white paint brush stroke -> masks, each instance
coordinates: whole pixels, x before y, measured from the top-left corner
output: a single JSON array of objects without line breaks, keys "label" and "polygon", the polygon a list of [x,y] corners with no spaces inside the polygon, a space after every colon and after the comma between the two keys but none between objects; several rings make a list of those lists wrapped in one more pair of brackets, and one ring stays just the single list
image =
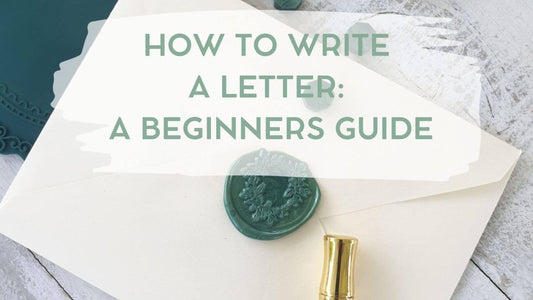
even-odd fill
[{"label": "white paint brush stroke", "polygon": [[75,73],[97,36],[104,24],[106,20],[100,20],[88,23],[88,31],[81,54],[79,56],[75,57],[63,62],[59,64],[60,69],[54,73],[53,91],[55,96],[52,102],[51,101],[51,106],[55,108],[60,99]]},{"label": "white paint brush stroke", "polygon": [[[108,89],[115,89],[113,98],[109,98],[110,93],[100,86],[94,86],[100,93],[77,96],[78,101],[71,101],[61,108],[69,121],[104,124],[105,128],[80,136],[79,140],[85,143],[81,150],[111,154],[111,164],[95,171],[102,172],[151,173],[176,173],[190,175],[225,175],[235,158],[245,153],[265,146],[270,150],[283,150],[309,163],[316,177],[415,180],[431,180],[442,181],[467,171],[469,164],[478,159],[479,131],[474,128],[468,133],[462,132],[455,139],[451,134],[455,122],[452,117],[434,128],[436,135],[448,136],[440,142],[432,141],[432,146],[421,149],[420,144],[410,143],[406,146],[396,147],[389,141],[378,142],[377,148],[361,142],[356,150],[336,141],[324,139],[323,143],[330,146],[321,148],[313,143],[259,141],[236,146],[234,141],[212,141],[197,145],[190,143],[170,146],[169,141],[153,142],[140,141],[139,132],[132,131],[137,137],[127,143],[107,140],[118,115],[131,121],[145,115],[166,116],[168,111],[180,111],[180,116],[185,117],[187,113],[184,107],[176,106],[170,101],[165,104],[159,103],[157,108],[148,104],[173,94],[169,86],[180,80],[168,73],[156,86],[147,87],[152,83],[142,81],[128,86],[123,83],[132,81],[124,78]],[[449,47],[458,45],[457,41],[439,38],[434,36],[454,34],[451,30],[423,25],[445,23],[448,19],[403,16],[399,15],[308,12],[266,12],[299,30],[342,33],[359,20],[370,24],[377,32],[389,32],[388,48],[392,55],[378,58],[367,56],[356,58],[357,62],[407,87],[436,104],[474,123],[479,121],[478,112],[481,86],[476,59],[426,48],[437,47]],[[146,26],[151,26],[163,20],[178,22],[169,15],[130,19],[116,19],[108,26],[126,26],[115,32],[125,32],[114,39],[130,34],[130,30],[146,31]],[[89,37],[94,37],[98,26],[89,26],[88,41],[81,56],[62,64],[62,69],[56,76],[55,91],[59,94],[92,43]],[[201,110],[206,115],[230,116],[236,109],[230,106],[221,107],[209,102],[195,104],[189,108],[191,113]],[[276,113],[275,104],[270,107],[259,105],[246,112],[251,116],[259,116],[262,110]],[[144,56],[134,55],[126,48],[122,48],[124,56],[129,56],[129,64],[144,63]],[[362,114],[381,113],[387,115],[391,103],[383,104],[389,107],[376,106]],[[402,112],[397,106],[397,115],[422,114],[424,110],[415,113],[409,108]],[[108,72],[107,64],[101,65],[99,72],[92,67],[92,72],[96,72],[105,77]],[[382,160],[396,152],[403,162]],[[135,99],[132,94],[123,94],[129,88],[142,89]],[[344,111],[348,115],[362,112],[359,106]],[[248,17],[259,18],[258,12],[247,11]],[[451,153],[447,159],[442,160],[442,150]],[[232,12],[210,12],[218,17]],[[336,153],[325,162],[322,158],[329,153]],[[190,61],[190,67],[206,61]],[[179,92],[184,96],[188,94],[186,86]],[[270,63],[278,68],[283,68],[283,63]],[[179,14],[180,18],[191,18],[190,14]],[[88,87],[76,86],[78,93]],[[436,115],[451,117],[440,111]],[[364,159],[353,158],[353,152]],[[246,29],[251,32],[261,27]],[[138,74],[144,74],[142,69],[137,69]],[[308,114],[304,112],[297,116],[303,117]],[[100,47],[113,47],[110,43]],[[99,60],[95,59],[90,63],[97,64]],[[157,66],[165,69],[166,63]],[[97,98],[108,97],[106,101]],[[241,74],[237,69],[234,75]],[[106,51],[98,53],[105,56]],[[145,72],[154,72],[155,68]]]}]

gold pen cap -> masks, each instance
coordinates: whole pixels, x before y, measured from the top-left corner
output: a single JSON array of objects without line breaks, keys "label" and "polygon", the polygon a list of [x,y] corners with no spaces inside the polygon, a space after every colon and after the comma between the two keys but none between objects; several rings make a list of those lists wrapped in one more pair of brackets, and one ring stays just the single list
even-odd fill
[{"label": "gold pen cap", "polygon": [[355,238],[351,237],[331,235],[324,235],[324,261],[322,277],[319,296],[319,300],[350,300],[354,299],[354,271],[356,250],[358,242]]}]

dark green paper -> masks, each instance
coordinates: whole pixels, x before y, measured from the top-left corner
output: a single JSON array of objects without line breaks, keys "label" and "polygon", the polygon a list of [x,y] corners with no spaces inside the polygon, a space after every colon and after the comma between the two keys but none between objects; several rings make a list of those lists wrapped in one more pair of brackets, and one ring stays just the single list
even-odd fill
[{"label": "dark green paper", "polygon": [[80,55],[87,33],[87,26],[90,21],[106,19],[117,0],[80,0],[76,1],[54,0],[39,1],[1,0],[0,5],[0,154],[16,153],[25,158],[52,111],[50,104],[54,97],[53,88],[54,72],[59,70],[59,63]]}]

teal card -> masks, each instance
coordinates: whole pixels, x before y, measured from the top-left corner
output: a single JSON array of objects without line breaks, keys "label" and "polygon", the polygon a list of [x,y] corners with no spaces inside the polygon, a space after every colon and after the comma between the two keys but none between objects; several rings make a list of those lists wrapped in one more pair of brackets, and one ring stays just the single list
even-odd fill
[{"label": "teal card", "polygon": [[107,18],[117,0],[80,0],[76,1],[58,0],[32,0],[28,1],[12,0],[1,0],[0,5],[0,154],[16,153],[25,159],[52,111],[50,104],[54,98],[53,87],[54,72],[59,69],[59,63],[80,55],[87,33],[87,26],[90,22]]}]

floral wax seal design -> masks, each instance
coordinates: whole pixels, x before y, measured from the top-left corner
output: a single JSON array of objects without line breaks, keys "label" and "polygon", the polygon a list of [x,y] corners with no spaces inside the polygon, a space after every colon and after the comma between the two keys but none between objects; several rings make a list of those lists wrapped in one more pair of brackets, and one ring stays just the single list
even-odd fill
[{"label": "floral wax seal design", "polygon": [[312,176],[306,164],[293,157],[281,152],[270,152],[263,149],[242,156],[234,165],[229,176],[226,177],[224,200],[225,207],[229,217],[236,228],[243,234],[251,238],[262,240],[270,240],[280,238],[295,231],[311,217],[319,203],[320,197],[320,191],[316,181]]},{"label": "floral wax seal design", "polygon": [[303,0],[274,0],[274,7],[279,10],[296,10],[300,5],[302,1]]}]

